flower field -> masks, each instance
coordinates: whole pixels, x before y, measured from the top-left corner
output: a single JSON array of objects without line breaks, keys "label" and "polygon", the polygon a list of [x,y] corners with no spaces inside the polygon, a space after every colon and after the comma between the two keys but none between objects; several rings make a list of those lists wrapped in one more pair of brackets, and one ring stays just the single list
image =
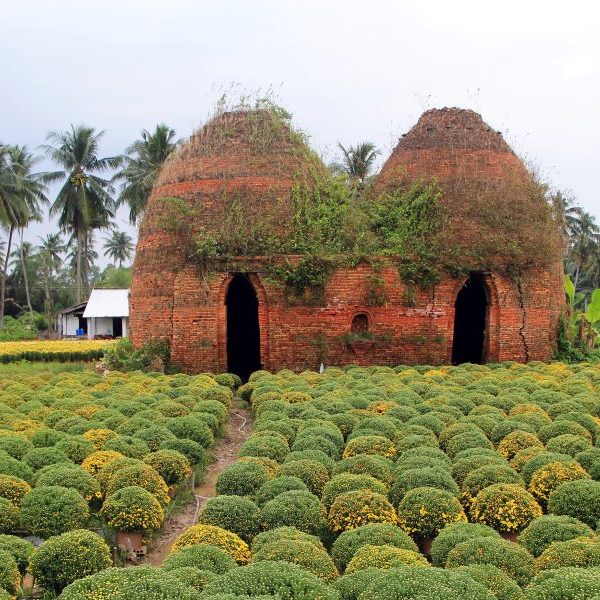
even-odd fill
[{"label": "flower field", "polygon": [[[160,528],[165,517],[165,510],[182,486],[186,487],[196,465],[204,463],[206,453],[226,420],[237,381],[234,376],[174,376],[112,373],[102,377],[89,370],[57,372],[26,366],[11,369],[10,375],[0,375],[0,567],[0,587],[13,596],[18,592],[22,576],[28,569],[46,593],[59,594],[70,582],[113,566],[110,549],[103,537],[94,531],[144,532]],[[47,540],[38,548],[22,538],[22,534],[31,534]]]},{"label": "flower field", "polygon": [[100,359],[106,350],[115,341],[109,340],[51,340],[47,341],[28,341],[0,342],[0,363],[9,363],[21,361],[44,362],[54,361],[65,362],[86,362]]},{"label": "flower field", "polygon": [[[14,595],[20,576],[27,568],[46,591],[68,600],[119,600],[135,596],[152,600],[260,598],[342,600],[414,599],[585,600],[600,597],[600,435],[600,366],[587,364],[507,364],[486,366],[329,368],[323,373],[257,372],[241,388],[233,376],[97,375],[87,372],[0,378],[0,495],[3,532],[10,534],[24,528],[48,540],[34,551],[20,538],[1,534],[0,586]],[[234,393],[250,403],[255,418],[253,433],[240,449],[238,460],[218,475],[215,495],[202,506],[197,523],[179,535],[162,567],[111,568],[106,543],[88,528],[95,519],[125,532],[159,527],[169,498],[168,490],[186,478],[225,420]]]}]

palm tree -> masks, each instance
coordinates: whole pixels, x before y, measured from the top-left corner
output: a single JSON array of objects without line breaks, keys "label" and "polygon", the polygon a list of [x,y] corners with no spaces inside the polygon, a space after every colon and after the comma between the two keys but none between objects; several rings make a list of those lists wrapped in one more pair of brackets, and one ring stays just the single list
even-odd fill
[{"label": "palm tree", "polygon": [[66,248],[59,233],[47,234],[45,238],[39,238],[40,244],[37,248],[38,256],[41,260],[44,276],[45,304],[45,313],[48,323],[50,323],[52,312],[52,302],[50,292],[50,283],[55,271],[59,271],[61,264],[61,255],[65,252]]},{"label": "palm tree", "polygon": [[110,238],[106,238],[104,246],[105,251],[104,255],[108,257],[112,260],[119,263],[119,268],[122,268],[123,262],[130,259],[133,251],[133,241],[130,235],[125,232],[122,232],[115,230]]},{"label": "palm tree", "polygon": [[579,207],[572,222],[568,256],[568,262],[573,273],[573,282],[577,291],[579,289],[580,277],[590,257],[594,252],[594,248],[600,241],[600,228],[596,222],[594,216],[588,213]]},{"label": "palm tree", "polygon": [[72,240],[76,241],[77,254],[76,261],[76,301],[80,304],[82,295],[82,284],[85,274],[81,255],[88,245],[89,232],[93,229],[107,227],[114,215],[115,203],[111,195],[114,191],[108,179],[102,178],[99,174],[118,167],[122,162],[121,156],[102,158],[98,158],[98,147],[104,131],[97,132],[92,128],[81,125],[72,127],[67,132],[50,132],[47,137],[51,144],[44,146],[45,153],[64,169],[50,175],[56,180],[66,179],[50,209],[51,215],[58,215],[58,222],[62,230],[70,233]]},{"label": "palm tree", "polygon": [[128,204],[130,221],[133,225],[140,219],[144,211],[153,186],[163,165],[170,154],[176,149],[179,144],[175,139],[176,132],[164,124],[158,124],[153,134],[146,130],[142,130],[141,137],[125,150],[128,155],[125,166],[114,178],[123,181],[122,189],[117,201],[118,205]]},{"label": "palm tree", "polygon": [[347,149],[340,143],[337,144],[342,153],[342,161],[341,165],[336,165],[336,168],[346,173],[351,179],[356,180],[361,184],[364,183],[372,171],[379,152],[371,142],[363,142],[355,146],[351,146]]},{"label": "palm tree", "polygon": [[[52,179],[48,174],[33,172],[33,167],[40,160],[27,151],[25,147],[13,146],[0,146],[0,224],[9,232],[4,261],[0,294],[0,316],[4,314],[6,282],[9,258],[11,254],[12,239],[15,229],[20,230],[21,250],[23,250],[23,236],[24,230],[30,222],[40,218],[40,204],[49,202],[46,196],[46,182]],[[26,295],[30,314],[33,312],[31,304],[28,279],[26,269],[23,268]],[[25,265],[25,256],[21,255],[22,264]],[[0,329],[4,319],[0,318]]]}]

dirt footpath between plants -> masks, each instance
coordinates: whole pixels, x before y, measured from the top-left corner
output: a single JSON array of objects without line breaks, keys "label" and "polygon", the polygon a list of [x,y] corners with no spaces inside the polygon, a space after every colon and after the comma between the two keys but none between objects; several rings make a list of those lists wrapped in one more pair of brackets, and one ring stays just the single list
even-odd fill
[{"label": "dirt footpath between plants", "polygon": [[212,451],[215,462],[208,466],[201,481],[194,489],[195,500],[190,502],[168,520],[164,525],[159,538],[153,545],[149,553],[141,563],[160,567],[171,551],[172,545],[177,537],[196,522],[197,517],[205,503],[216,494],[216,481],[220,473],[226,468],[235,462],[239,449],[252,433],[252,414],[248,408],[233,406],[230,411],[224,434]]}]

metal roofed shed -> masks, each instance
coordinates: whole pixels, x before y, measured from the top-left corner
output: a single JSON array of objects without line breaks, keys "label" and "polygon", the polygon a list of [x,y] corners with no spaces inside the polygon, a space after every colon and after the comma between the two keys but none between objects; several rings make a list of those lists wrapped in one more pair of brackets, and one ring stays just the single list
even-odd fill
[{"label": "metal roofed shed", "polygon": [[94,289],[91,293],[82,317],[87,320],[87,335],[89,339],[128,337],[129,323],[129,289]]}]

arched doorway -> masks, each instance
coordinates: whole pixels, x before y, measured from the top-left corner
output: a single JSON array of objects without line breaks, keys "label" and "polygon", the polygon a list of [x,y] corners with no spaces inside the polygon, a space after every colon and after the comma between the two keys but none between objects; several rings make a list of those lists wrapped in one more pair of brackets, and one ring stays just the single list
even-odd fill
[{"label": "arched doorway", "polygon": [[458,293],[455,304],[455,312],[452,354],[452,364],[471,363],[480,364],[485,361],[485,350],[488,300],[484,285],[476,274],[471,274]]},{"label": "arched doorway", "polygon": [[228,371],[236,374],[246,381],[251,373],[261,368],[260,349],[260,333],[258,311],[258,301],[255,289],[252,284],[246,276],[239,274],[234,276],[229,285],[225,301],[227,318],[227,365]]}]

